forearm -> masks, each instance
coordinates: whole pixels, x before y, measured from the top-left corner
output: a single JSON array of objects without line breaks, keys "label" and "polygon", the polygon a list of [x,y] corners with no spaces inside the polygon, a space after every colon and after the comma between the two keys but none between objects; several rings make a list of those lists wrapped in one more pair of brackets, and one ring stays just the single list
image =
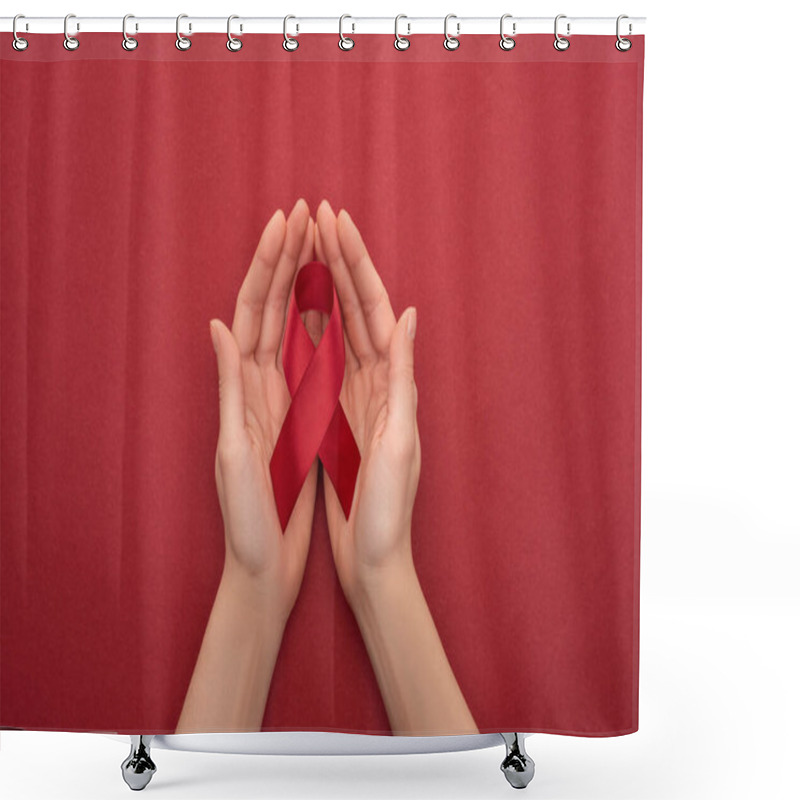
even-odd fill
[{"label": "forearm", "polygon": [[277,612],[268,592],[226,564],[220,582],[178,724],[175,733],[260,731],[270,684],[286,621],[282,614]]},{"label": "forearm", "polygon": [[413,563],[409,560],[403,565],[384,570],[359,591],[354,601],[354,610],[380,689],[393,732],[397,735],[447,735],[479,733],[448,660],[420,585]]}]

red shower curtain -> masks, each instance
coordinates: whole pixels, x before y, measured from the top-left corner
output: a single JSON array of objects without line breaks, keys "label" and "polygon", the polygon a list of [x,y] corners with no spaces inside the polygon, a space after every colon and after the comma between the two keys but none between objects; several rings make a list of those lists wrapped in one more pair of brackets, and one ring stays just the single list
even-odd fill
[{"label": "red shower curtain", "polygon": [[[247,36],[241,53],[227,51],[225,34],[195,34],[189,51],[178,51],[173,34],[142,34],[137,50],[123,50],[118,33],[88,33],[71,53],[60,35],[30,35],[26,52],[0,47],[1,236],[0,726],[47,730],[171,733],[175,728],[221,573],[224,536],[213,471],[219,420],[217,369],[207,326],[214,316],[230,324],[239,287],[267,219],[303,196],[313,212],[324,197],[355,219],[397,314],[410,304],[418,308],[415,362],[422,464],[411,535],[419,578],[454,673],[481,732],[522,731],[597,736],[631,733],[638,728],[642,111],[644,38],[622,53],[611,36],[576,36],[562,53],[547,35],[520,36],[513,51],[501,50],[496,35],[465,35],[456,51],[445,50],[441,36],[415,35],[407,52],[396,51],[391,35],[358,35],[352,52],[340,51],[337,34],[301,36],[297,52],[285,52],[277,35]],[[299,598],[285,630],[262,729],[391,732],[365,646],[334,572],[320,480],[309,557]]]}]

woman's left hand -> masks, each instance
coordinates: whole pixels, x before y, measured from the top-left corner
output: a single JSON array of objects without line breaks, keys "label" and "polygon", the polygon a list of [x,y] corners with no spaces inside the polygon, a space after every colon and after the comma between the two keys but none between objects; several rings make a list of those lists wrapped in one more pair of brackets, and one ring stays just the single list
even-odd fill
[{"label": "woman's left hand", "polygon": [[[308,551],[316,494],[318,461],[310,468],[285,532],[281,531],[270,474],[270,460],[291,400],[282,365],[282,340],[290,294],[298,268],[312,259],[314,226],[306,202],[300,198],[286,220],[279,209],[265,227],[248,272],[239,291],[231,332],[218,318],[211,322],[212,339],[217,353],[220,396],[220,426],[215,465],[216,484],[225,527],[225,570],[264,595],[270,609],[285,621],[293,607],[300,587]],[[315,342],[321,337],[322,318],[318,310],[304,313],[305,324]]]}]

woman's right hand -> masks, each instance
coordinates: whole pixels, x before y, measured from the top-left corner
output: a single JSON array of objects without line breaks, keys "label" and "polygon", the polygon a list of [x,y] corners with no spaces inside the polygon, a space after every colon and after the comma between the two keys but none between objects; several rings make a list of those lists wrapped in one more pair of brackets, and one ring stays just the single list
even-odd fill
[{"label": "woman's right hand", "polygon": [[[314,226],[306,202],[300,198],[287,219],[279,209],[265,226],[248,272],[239,291],[231,332],[218,318],[211,321],[211,336],[217,355],[220,398],[220,427],[215,460],[215,477],[225,530],[225,571],[263,595],[271,610],[285,622],[293,608],[302,580],[310,541],[318,470],[316,460],[309,471],[285,532],[281,531],[270,474],[270,460],[291,399],[282,365],[282,340],[290,294],[298,268],[312,259]],[[318,310],[304,314],[304,323],[315,341],[321,334],[322,319]]]},{"label": "woman's right hand", "polygon": [[357,622],[375,674],[393,732],[400,735],[477,734],[478,729],[454,675],[417,576],[411,549],[412,512],[420,475],[420,445],[417,417],[418,402],[414,371],[415,308],[410,307],[396,320],[387,294],[356,227],[345,209],[336,217],[325,200],[317,211],[316,253],[330,266],[341,305],[345,331],[345,371],[340,401],[362,455],[350,515],[346,518],[328,475],[324,473],[327,518],[337,575]]},{"label": "woman's right hand", "polygon": [[326,200],[318,206],[315,251],[331,270],[342,309],[346,357],[340,402],[362,456],[349,516],[346,518],[328,475],[324,473],[327,518],[336,569],[345,595],[353,607],[370,584],[390,571],[409,575],[414,572],[411,548],[411,519],[420,473],[421,455],[417,416],[417,390],[414,378],[414,340],[417,310],[411,306],[396,320],[386,291],[352,219],[343,209],[337,218]]}]

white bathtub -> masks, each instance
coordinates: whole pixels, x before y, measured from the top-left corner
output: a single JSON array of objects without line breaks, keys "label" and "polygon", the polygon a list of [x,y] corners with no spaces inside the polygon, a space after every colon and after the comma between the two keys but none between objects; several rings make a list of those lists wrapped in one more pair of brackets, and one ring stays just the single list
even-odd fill
[{"label": "white bathtub", "polygon": [[150,748],[211,753],[266,755],[315,755],[414,754],[451,752],[481,749],[506,744],[506,756],[500,767],[510,784],[516,788],[525,788],[534,775],[534,763],[525,751],[524,742],[529,733],[502,733],[454,736],[394,736],[317,732],[252,732],[247,733],[213,733],[128,736],[104,734],[108,738],[130,742],[130,753],[121,766],[124,780],[135,791],[146,787],[156,770],[150,752]]}]

